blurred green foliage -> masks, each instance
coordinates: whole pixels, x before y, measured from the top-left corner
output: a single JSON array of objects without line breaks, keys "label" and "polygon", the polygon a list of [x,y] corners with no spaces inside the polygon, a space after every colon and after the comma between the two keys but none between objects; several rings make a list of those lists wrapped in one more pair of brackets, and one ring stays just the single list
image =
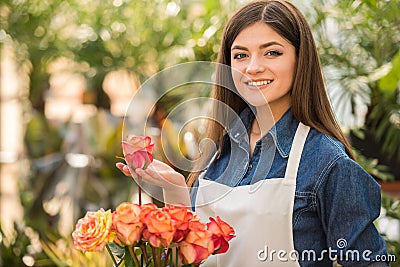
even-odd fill
[{"label": "blurred green foliage", "polygon": [[[21,200],[25,212],[24,227],[33,227],[42,240],[42,250],[26,252],[27,242],[22,243],[18,240],[0,243],[6,255],[0,266],[24,266],[22,259],[24,255],[34,256],[36,266],[89,266],[89,261],[94,266],[105,266],[105,262],[93,261],[93,257],[82,255],[60,248],[60,242],[65,239],[60,232],[66,220],[75,221],[87,211],[100,208],[112,208],[121,202],[129,200],[135,189],[135,183],[116,169],[117,156],[121,156],[122,120],[109,112],[110,102],[102,87],[106,74],[114,70],[126,69],[136,74],[142,82],[160,70],[178,63],[195,60],[214,61],[219,47],[220,32],[228,14],[238,6],[237,2],[206,0],[193,1],[139,0],[89,1],[5,0],[0,3],[0,42],[11,44],[14,48],[17,62],[29,71],[29,106],[25,107],[27,123],[24,138],[30,171],[28,177],[20,179]],[[78,64],[71,65],[70,72],[83,75],[87,82],[84,103],[98,107],[98,112],[83,123],[76,123],[72,119],[62,123],[51,121],[45,117],[45,97],[49,90],[51,74],[51,64],[60,58],[66,58]],[[171,92],[172,97],[160,100],[159,106],[168,110],[186,94]],[[88,161],[85,166],[74,166],[73,157],[82,157]],[[18,239],[29,240],[23,232],[17,231]],[[67,247],[71,248],[71,237],[67,236]]]},{"label": "blurred green foliage", "polygon": [[81,65],[76,71],[84,74],[88,82],[88,90],[94,93],[96,106],[108,107],[106,101],[101,96],[102,92],[101,87],[105,74],[114,69],[126,68],[139,75],[142,80],[164,68],[187,60],[213,60],[218,50],[218,38],[227,14],[237,6],[236,2],[207,0],[199,1],[168,1],[164,0],[152,1],[141,0],[129,1],[118,0],[110,1],[93,0],[89,1],[36,0],[27,1],[4,0],[1,4],[1,21],[3,30],[10,36],[17,47],[20,61],[29,60],[31,67],[30,99],[34,108],[43,109],[43,95],[46,89],[48,78],[47,68],[52,61],[61,56],[72,59]]},{"label": "blurred green foliage", "polygon": [[9,245],[4,238],[4,234],[1,227],[1,222],[0,224],[0,266],[25,266],[23,259],[24,256],[29,255],[28,250],[28,246],[30,245],[30,241],[26,234],[24,233],[24,229],[15,225],[15,229],[17,233],[16,237]]},{"label": "blurred green foliage", "polygon": [[[400,112],[399,93],[400,69],[399,65],[400,45],[400,0],[391,1],[375,0],[343,0],[335,2],[324,0],[313,0],[314,7],[310,12],[310,19],[318,45],[322,63],[324,66],[329,89],[335,92],[332,98],[336,111],[343,122],[345,112],[362,117],[363,124],[356,126],[372,135],[375,142],[379,143],[382,154],[388,159],[393,158],[397,159],[397,165],[400,161]],[[360,107],[366,109],[365,115],[360,112]]]},{"label": "blurred green foliage", "polygon": [[[399,175],[398,167],[400,162],[400,59],[400,1],[366,0],[342,0],[338,1],[320,0],[312,0],[314,8],[310,10],[308,18],[312,26],[319,50],[322,63],[324,67],[328,90],[330,90],[333,104],[341,122],[345,125],[349,116],[343,114],[352,114],[361,118],[362,123],[358,125],[352,121],[347,123],[352,131],[352,135],[362,140],[362,147],[358,147],[356,155],[357,160],[370,174],[379,179],[386,181],[394,180],[394,172]],[[399,219],[400,203],[387,195],[383,194],[382,207],[388,218]],[[400,247],[399,240],[391,240],[385,236],[389,253],[394,254],[398,260],[390,265],[399,267]],[[381,164],[391,164],[390,168]],[[365,113],[359,111],[365,109]]]},{"label": "blurred green foliage", "polygon": [[[384,211],[387,218],[395,219],[400,221],[400,199],[396,200],[389,196],[383,193],[382,198],[382,207]],[[387,248],[388,252],[392,255],[394,255],[396,260],[395,262],[391,262],[390,266],[392,266],[396,267],[400,266],[400,244],[399,240],[392,240],[386,236],[384,236],[386,240]]]}]

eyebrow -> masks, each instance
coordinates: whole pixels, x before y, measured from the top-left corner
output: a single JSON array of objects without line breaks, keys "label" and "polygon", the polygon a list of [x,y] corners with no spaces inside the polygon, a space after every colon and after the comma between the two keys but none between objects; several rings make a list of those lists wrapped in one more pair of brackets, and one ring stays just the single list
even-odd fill
[{"label": "eyebrow", "polygon": [[[284,47],[281,43],[274,41],[270,41],[272,42],[268,42],[259,46],[260,49],[263,49],[273,45],[278,45]],[[248,48],[243,46],[238,45],[234,45],[231,50],[235,50],[236,49],[248,51]]]}]

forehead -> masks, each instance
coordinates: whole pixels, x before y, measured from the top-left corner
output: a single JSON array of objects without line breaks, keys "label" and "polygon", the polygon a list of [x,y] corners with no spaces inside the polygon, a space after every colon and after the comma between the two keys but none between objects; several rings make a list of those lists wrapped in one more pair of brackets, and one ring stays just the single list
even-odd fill
[{"label": "forehead", "polygon": [[282,36],[266,23],[262,22],[257,22],[248,26],[241,30],[234,40],[231,48],[236,45],[249,46],[257,45],[268,42],[272,41],[276,41],[284,45],[290,45],[290,43]]}]

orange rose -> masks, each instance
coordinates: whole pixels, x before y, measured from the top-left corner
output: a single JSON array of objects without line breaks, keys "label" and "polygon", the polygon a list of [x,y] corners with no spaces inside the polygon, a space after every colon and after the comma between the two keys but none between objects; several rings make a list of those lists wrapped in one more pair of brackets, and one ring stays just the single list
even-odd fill
[{"label": "orange rose", "polygon": [[141,205],[141,208],[140,219],[143,224],[145,223],[144,220],[145,217],[152,211],[158,209],[156,205],[151,203],[148,203]]},{"label": "orange rose", "polygon": [[110,210],[105,211],[101,208],[99,211],[93,212],[87,212],[85,216],[77,221],[76,227],[72,235],[74,243],[75,248],[80,250],[83,252],[100,252],[108,242],[113,242],[114,235],[111,231],[112,221],[112,215]]},{"label": "orange rose", "polygon": [[143,223],[140,221],[140,217],[141,209],[139,205],[127,202],[123,202],[116,209],[113,214],[113,229],[117,235],[118,239],[125,245],[132,245],[139,241],[141,237],[142,231],[144,227]]},{"label": "orange rose", "polygon": [[192,231],[202,231],[206,230],[206,224],[203,223],[196,219],[194,219],[189,222],[189,229]]},{"label": "orange rose", "polygon": [[212,238],[215,250],[213,254],[217,254],[224,253],[228,250],[229,246],[228,241],[229,241],[234,237],[235,237],[234,233],[235,233],[233,228],[228,224],[222,220],[221,220],[219,216],[218,215],[215,221],[215,219],[210,217],[210,221],[207,225],[207,229],[212,233]]},{"label": "orange rose", "polygon": [[163,210],[167,211],[170,215],[173,223],[176,229],[175,236],[174,234],[173,241],[175,242],[179,242],[184,239],[184,238],[189,231],[189,223],[194,217],[195,219],[195,214],[187,209],[185,206],[179,205],[174,205],[176,206],[171,206],[163,208]]},{"label": "orange rose", "polygon": [[209,257],[213,253],[214,249],[212,238],[212,233],[205,229],[205,224],[202,228],[200,222],[196,221],[196,223],[190,225],[194,226],[183,241],[179,243],[179,254],[185,264],[199,263]]},{"label": "orange rose", "polygon": [[144,222],[147,227],[143,232],[143,236],[144,240],[148,241],[155,247],[159,247],[161,246],[165,247],[169,246],[172,241],[175,231],[175,229],[170,215],[165,211],[161,209],[156,209],[149,212],[144,218]]}]

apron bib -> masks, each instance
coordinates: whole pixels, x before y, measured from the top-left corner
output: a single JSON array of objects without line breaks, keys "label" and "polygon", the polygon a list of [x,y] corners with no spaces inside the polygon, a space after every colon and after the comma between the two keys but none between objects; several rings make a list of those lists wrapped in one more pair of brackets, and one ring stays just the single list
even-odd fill
[{"label": "apron bib", "polygon": [[297,129],[291,149],[284,178],[273,178],[263,180],[251,185],[232,187],[200,178],[196,201],[196,212],[200,217],[202,221],[207,221],[211,217],[219,216],[234,228],[236,237],[231,240],[229,249],[225,254],[211,255],[201,266],[223,267],[244,266],[299,266],[293,244],[292,218],[295,193],[297,172],[304,144],[310,128],[300,123]]}]

